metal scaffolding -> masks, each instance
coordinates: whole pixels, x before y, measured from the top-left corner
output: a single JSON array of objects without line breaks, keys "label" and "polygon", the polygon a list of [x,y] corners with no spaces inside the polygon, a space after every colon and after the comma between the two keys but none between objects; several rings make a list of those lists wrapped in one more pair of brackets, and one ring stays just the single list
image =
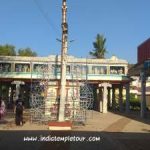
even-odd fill
[{"label": "metal scaffolding", "polygon": [[47,90],[49,85],[48,85],[50,78],[50,73],[48,73],[52,70],[52,66],[50,65],[43,65],[45,64],[41,65],[40,66],[34,73],[32,70],[31,75],[32,73],[31,77],[34,77],[32,76],[36,74],[36,80],[34,80],[31,78],[31,87],[30,98],[30,102],[31,110],[30,108],[31,120],[33,122],[43,122],[48,121],[50,120],[50,116],[45,114],[48,109],[46,105],[47,97]]},{"label": "metal scaffolding", "polygon": [[[53,73],[55,69],[52,65],[48,65],[48,68],[43,65],[40,69],[36,71],[36,76],[37,80],[35,80],[31,79],[32,82],[31,87],[31,97],[30,102],[31,110],[30,108],[31,117],[31,121],[34,122],[42,123],[54,120],[58,121],[59,113],[59,109],[60,99],[59,97],[55,97],[50,99],[48,96],[50,93],[48,93],[48,88],[50,85],[50,80],[53,75],[49,73]],[[64,114],[64,119],[66,120],[70,120],[76,122],[85,122],[87,118],[87,117],[91,116],[91,113],[89,113],[93,107],[93,91],[91,87],[87,82],[85,77],[85,73],[83,76],[81,69],[83,65],[78,65],[76,66],[71,66],[71,70],[70,75],[73,78],[69,81],[70,83],[70,94],[65,101]]]}]

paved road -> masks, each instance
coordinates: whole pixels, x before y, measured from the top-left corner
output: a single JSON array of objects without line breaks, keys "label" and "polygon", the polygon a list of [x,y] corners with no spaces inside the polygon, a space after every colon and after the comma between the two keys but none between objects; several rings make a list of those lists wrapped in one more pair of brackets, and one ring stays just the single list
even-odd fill
[{"label": "paved road", "polygon": [[[23,150],[81,150],[79,149],[88,150],[145,150],[150,150],[150,120],[146,119],[146,120],[141,119],[136,116],[124,116],[121,114],[108,113],[106,114],[101,114],[94,111],[92,119],[88,120],[85,126],[75,126],[72,131],[61,131],[55,132],[49,131],[46,125],[41,125],[31,124],[27,121],[24,126],[20,127],[15,126],[14,122],[14,118],[6,117],[4,122],[1,122],[0,127],[0,150],[13,150],[11,149],[18,150],[16,149]],[[69,136],[71,141],[67,141]],[[97,140],[95,141],[89,141],[91,140]],[[56,139],[57,141],[52,141]],[[63,141],[66,140],[66,142]]]}]

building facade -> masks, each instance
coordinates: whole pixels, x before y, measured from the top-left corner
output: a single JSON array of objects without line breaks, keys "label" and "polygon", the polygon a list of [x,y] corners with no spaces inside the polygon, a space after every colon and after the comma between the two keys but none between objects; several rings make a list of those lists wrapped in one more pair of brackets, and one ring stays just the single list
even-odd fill
[{"label": "building facade", "polygon": [[138,55],[137,53],[138,58],[137,59],[139,64],[144,62],[145,60],[150,59],[150,38],[148,39],[142,43],[138,46]]},{"label": "building facade", "polygon": [[[69,101],[73,99],[73,97],[78,97],[80,92],[80,88],[82,84],[86,82],[92,87],[94,94],[94,100],[93,109],[97,110],[103,113],[106,113],[109,107],[116,108],[116,103],[118,103],[120,111],[124,111],[123,104],[123,88],[126,92],[126,111],[129,111],[129,102],[128,104],[129,96],[129,84],[130,80],[128,76],[128,62],[125,60],[119,59],[115,56],[113,56],[109,59],[97,59],[77,58],[72,56],[68,56],[67,59],[66,80],[67,78],[66,91],[66,101]],[[56,55],[51,55],[47,57],[30,57],[8,56],[0,56],[0,94],[3,98],[7,104],[8,108],[12,106],[20,93],[25,101],[26,107],[30,107],[30,101],[33,87],[37,86],[37,84],[40,79],[40,83],[39,87],[41,88],[43,83],[47,90],[40,94],[47,98],[47,106],[52,101],[58,100],[60,93],[60,84],[61,62],[61,57]],[[116,90],[120,91],[117,97],[118,97],[116,102]],[[34,88],[35,93],[37,94],[37,92]]]},{"label": "building facade", "polygon": [[[150,107],[150,95],[149,97],[150,89],[149,79],[150,71],[150,38],[146,40],[143,43],[138,46],[137,53],[137,64],[136,64],[132,67],[129,70],[129,75],[134,78],[135,78],[135,80],[132,84],[131,86],[136,89],[133,91],[135,92],[135,90],[137,94],[140,100],[141,104],[141,117],[146,117],[147,113],[147,108],[145,107]],[[134,85],[135,84],[137,85]]]}]

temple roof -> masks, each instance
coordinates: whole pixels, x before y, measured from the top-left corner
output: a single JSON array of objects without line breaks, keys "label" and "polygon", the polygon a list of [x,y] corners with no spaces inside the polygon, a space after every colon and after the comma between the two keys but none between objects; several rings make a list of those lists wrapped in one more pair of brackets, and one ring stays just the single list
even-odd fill
[{"label": "temple roof", "polygon": [[[120,59],[115,56],[113,56],[110,58],[104,59],[88,58],[82,58],[71,56],[68,55],[67,58],[67,62],[70,63],[68,62],[72,63],[70,62],[79,63],[88,63],[95,64],[99,63],[106,64],[128,64],[128,62],[126,60]],[[32,57],[16,56],[0,56],[0,61],[16,61],[31,62],[50,62],[48,61],[57,62],[55,61],[60,62],[61,60],[61,56],[59,55],[50,55],[47,57]]]}]

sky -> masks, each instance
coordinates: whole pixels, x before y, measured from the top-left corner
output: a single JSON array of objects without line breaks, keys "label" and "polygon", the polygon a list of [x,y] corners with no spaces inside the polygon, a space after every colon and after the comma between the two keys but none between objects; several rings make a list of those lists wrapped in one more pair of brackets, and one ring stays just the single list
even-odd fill
[{"label": "sky", "polygon": [[[67,13],[69,28],[69,41],[74,40],[73,42],[69,42],[68,47],[68,54],[73,55],[77,57],[89,57],[89,51],[93,50],[93,44],[92,44],[95,40],[97,34],[103,34],[106,39],[106,48],[108,52],[105,57],[109,59],[112,55],[116,55],[118,58],[127,60],[130,63],[137,63],[137,47],[143,42],[150,37],[150,10],[149,8],[150,4],[150,0],[67,0],[68,8],[68,15]],[[61,10],[62,0],[0,0],[0,45],[9,44],[15,45],[17,49],[30,47],[34,51],[36,51],[39,56],[44,56],[60,54],[61,45],[62,44],[55,39],[61,39]]]}]

